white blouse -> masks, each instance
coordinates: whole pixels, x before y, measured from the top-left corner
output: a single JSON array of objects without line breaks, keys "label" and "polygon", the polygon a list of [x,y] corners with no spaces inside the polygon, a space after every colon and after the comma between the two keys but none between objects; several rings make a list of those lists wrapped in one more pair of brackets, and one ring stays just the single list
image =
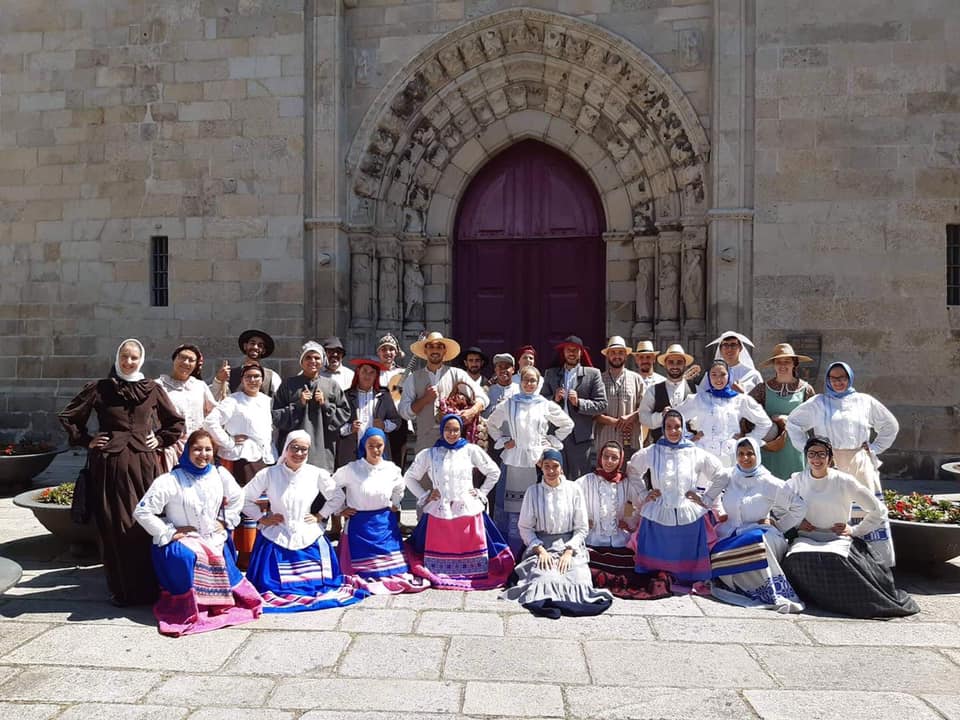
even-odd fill
[{"label": "white blouse", "polygon": [[[722,466],[716,457],[699,447],[694,446],[675,448],[655,443],[634,453],[627,465],[628,478],[642,485],[644,473],[649,469],[652,488],[660,490],[660,497],[644,503],[640,511],[642,517],[663,525],[674,526],[688,524],[696,521],[706,513],[708,509],[685,497],[689,490],[701,492],[710,486]],[[722,515],[720,507],[714,507],[715,511]]]},{"label": "white blouse", "polygon": [[206,408],[215,406],[215,401],[209,387],[202,381],[192,376],[188,377],[186,381],[176,380],[163,373],[156,381],[166,393],[171,402],[185,421],[184,437],[188,436],[193,432],[203,426]]},{"label": "white blouse", "polygon": [[696,443],[721,460],[722,465],[732,466],[737,440],[733,436],[740,433],[740,418],[745,419],[756,425],[749,435],[762,444],[765,436],[772,426],[772,422],[762,407],[748,395],[739,393],[735,397],[725,398],[717,398],[705,390],[687,398],[677,409],[687,421],[691,421],[691,427],[696,426],[704,435]]},{"label": "white blouse", "polygon": [[[510,440],[516,443],[515,447],[503,450],[501,457],[503,463],[516,467],[533,467],[540,460],[544,447],[562,448],[562,442],[574,428],[573,420],[558,404],[540,395],[534,395],[532,400],[525,399],[518,393],[498,405],[488,419],[487,424],[488,436],[495,441],[495,447],[500,450]],[[555,428],[553,435],[547,435],[551,423]]]},{"label": "white blouse", "polygon": [[329,498],[334,493],[334,482],[326,470],[304,463],[297,472],[280,462],[275,465],[260,470],[243,489],[244,495],[243,513],[249,518],[259,520],[267,514],[256,503],[265,494],[270,504],[269,514],[282,514],[283,522],[276,525],[260,526],[259,532],[272,542],[286,549],[299,550],[314,544],[322,534],[324,528],[314,520],[309,522],[304,519],[310,514],[311,506],[319,493]]},{"label": "white blouse", "polygon": [[752,476],[746,476],[737,468],[721,470],[703,497],[705,503],[710,504],[717,500],[722,493],[723,503],[728,519],[716,527],[719,540],[728,537],[736,531],[758,524],[773,513],[777,528],[784,531],[797,526],[804,517],[807,505],[785,482],[777,478],[761,466]]},{"label": "white blouse", "polygon": [[814,396],[794,409],[787,418],[787,432],[792,443],[798,450],[803,450],[809,429],[813,430],[815,435],[827,437],[836,449],[859,449],[863,443],[869,441],[871,428],[877,432],[877,438],[869,446],[874,455],[878,455],[888,449],[894,442],[899,430],[899,424],[895,416],[881,403],[869,394],[854,392],[842,398],[831,398],[823,394]]},{"label": "white blouse", "polygon": [[360,511],[373,511],[391,507],[399,507],[404,493],[404,483],[400,468],[391,461],[382,459],[374,466],[365,459],[358,459],[339,468],[333,475],[335,489],[322,510],[324,517],[340,512],[345,506]]},{"label": "white blouse", "polygon": [[888,515],[886,506],[878,499],[854,477],[835,469],[830,469],[824,478],[814,478],[808,468],[800,473],[794,473],[787,482],[788,486],[806,502],[806,510],[804,518],[821,532],[829,532],[832,525],[840,523],[849,523],[852,503],[856,503],[866,514],[863,520],[852,528],[851,536],[856,537],[866,535],[884,525]]},{"label": "white blouse", "polygon": [[[404,477],[405,486],[417,497],[418,504],[423,504],[423,512],[439,518],[447,519],[477,515],[486,509],[486,494],[495,486],[500,476],[500,470],[484,450],[473,444],[467,444],[455,450],[442,447],[430,447],[419,452]],[[427,500],[433,489],[423,489],[419,481],[427,473],[435,490],[439,490],[441,498],[431,501]],[[485,479],[480,488],[475,490],[473,483],[473,468],[480,470]]]},{"label": "white blouse", "polygon": [[631,503],[634,509],[639,508],[640,502],[647,492],[641,480],[640,484],[626,476],[619,483],[612,483],[592,472],[575,480],[584,497],[588,519],[589,532],[586,538],[586,545],[594,547],[625,547],[630,536],[631,532],[618,526],[621,520],[631,521],[625,515],[626,503]]},{"label": "white blouse", "polygon": [[197,529],[196,535],[204,539],[216,536],[221,541],[226,540],[226,532],[217,525],[223,507],[223,522],[228,530],[240,524],[240,512],[243,505],[243,492],[230,473],[222,467],[215,467],[202,476],[194,476],[179,468],[155,478],[133,513],[134,518],[153,538],[154,545],[163,546],[171,542],[177,527],[191,526]]},{"label": "white blouse", "polygon": [[576,552],[582,550],[589,529],[585,502],[581,490],[575,482],[562,478],[558,487],[552,487],[543,482],[538,482],[527,489],[523,499],[518,522],[518,527],[523,543],[531,547],[544,544],[538,534],[565,534],[573,531],[573,537],[565,544]]},{"label": "white blouse", "polygon": [[[204,421],[203,426],[214,438],[218,444],[217,455],[227,460],[262,461],[267,464],[272,464],[275,460],[272,442],[272,401],[270,397],[262,393],[250,396],[241,391],[231,394],[211,410]],[[237,444],[232,437],[236,435],[245,435],[246,439]]]}]

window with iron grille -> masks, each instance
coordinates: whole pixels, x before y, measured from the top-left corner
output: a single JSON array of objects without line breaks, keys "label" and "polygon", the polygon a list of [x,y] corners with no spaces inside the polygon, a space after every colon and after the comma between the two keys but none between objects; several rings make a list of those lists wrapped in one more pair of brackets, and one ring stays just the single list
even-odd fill
[{"label": "window with iron grille", "polygon": [[168,283],[169,271],[168,236],[152,236],[151,241],[150,273],[151,305],[155,307],[163,307],[168,306],[169,294]]},{"label": "window with iron grille", "polygon": [[946,263],[947,306],[960,306],[960,224],[947,224]]}]

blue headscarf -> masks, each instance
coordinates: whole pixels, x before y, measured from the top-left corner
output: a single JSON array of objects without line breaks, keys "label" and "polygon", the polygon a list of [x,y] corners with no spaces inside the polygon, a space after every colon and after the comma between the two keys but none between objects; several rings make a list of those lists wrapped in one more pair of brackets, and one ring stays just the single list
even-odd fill
[{"label": "blue headscarf", "polygon": [[[829,398],[839,399],[856,392],[853,385],[854,381],[854,374],[851,367],[847,363],[841,362],[834,362],[829,365],[825,377],[824,392]],[[848,384],[846,389],[842,392],[836,392],[832,387],[829,378],[830,370],[836,367],[842,367],[845,371],[848,377]]]},{"label": "blue headscarf", "polygon": [[[661,429],[661,437],[657,440],[656,444],[664,447],[678,449],[690,447],[695,445],[690,441],[689,436],[685,429],[685,423],[682,415],[678,410],[671,409],[663,414]],[[675,443],[668,441],[665,426],[668,418],[675,417],[680,418],[681,426],[681,439]]]},{"label": "blue headscarf", "polygon": [[[453,413],[448,413],[442,417],[439,424],[440,428],[440,438],[435,442],[434,447],[440,447],[453,450],[461,448],[468,444],[465,436],[465,431],[463,418],[459,414]],[[461,433],[460,438],[454,443],[449,443],[445,440],[443,430],[449,420],[456,420],[460,427]]]},{"label": "blue headscarf", "polygon": [[365,459],[366,455],[366,442],[372,437],[378,436],[383,440],[385,449],[387,441],[384,431],[371,425],[358,440],[357,455],[358,459]]},{"label": "blue headscarf", "polygon": [[546,448],[543,452],[541,458],[541,462],[545,460],[552,460],[560,463],[562,470],[564,465],[562,454],[557,450],[553,448]]},{"label": "blue headscarf", "polygon": [[181,454],[177,466],[185,472],[191,475],[199,477],[207,474],[213,470],[214,466],[214,462],[212,461],[202,468],[198,467],[191,462],[189,458],[189,452],[190,448],[187,444]]},{"label": "blue headscarf", "polygon": [[[731,386],[729,366],[726,361],[719,359],[715,359],[711,363],[707,373],[707,378],[706,389],[708,393],[714,397],[723,398],[727,398],[736,397],[738,394]],[[709,370],[718,365],[723,366],[727,373],[727,381],[725,386],[720,389],[716,389],[713,385],[712,381],[709,377]]]}]

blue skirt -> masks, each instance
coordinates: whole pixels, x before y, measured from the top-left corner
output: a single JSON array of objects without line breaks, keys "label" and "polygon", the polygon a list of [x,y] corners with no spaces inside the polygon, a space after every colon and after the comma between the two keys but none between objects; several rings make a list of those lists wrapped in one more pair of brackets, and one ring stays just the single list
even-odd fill
[{"label": "blue skirt", "polygon": [[636,564],[635,568],[637,573],[654,573],[658,571],[664,571],[673,575],[682,583],[690,583],[709,580],[711,576],[710,554],[708,549],[706,519],[705,515],[692,523],[674,526],[663,525],[645,518],[641,520],[636,537]]}]

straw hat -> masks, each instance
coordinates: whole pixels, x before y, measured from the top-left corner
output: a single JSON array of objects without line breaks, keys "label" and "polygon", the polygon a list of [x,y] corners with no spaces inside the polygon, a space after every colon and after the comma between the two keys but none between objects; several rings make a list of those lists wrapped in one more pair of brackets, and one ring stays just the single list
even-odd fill
[{"label": "straw hat", "polygon": [[694,360],[693,356],[686,353],[682,345],[675,343],[669,346],[664,352],[657,357],[657,361],[660,365],[665,366],[665,360],[670,356],[675,355],[679,355],[683,357],[687,365],[693,364]]},{"label": "straw hat", "polygon": [[619,336],[611,336],[609,339],[606,347],[600,350],[601,354],[606,357],[607,351],[611,349],[625,349],[629,354],[629,349],[623,337]]},{"label": "straw hat", "polygon": [[774,346],[773,356],[760,363],[760,367],[766,367],[772,365],[776,359],[785,358],[795,359],[799,362],[813,362],[813,359],[809,356],[797,354],[789,343],[781,343]]},{"label": "straw hat", "polygon": [[636,351],[632,354],[636,355],[651,354],[657,355],[657,352],[653,345],[652,341],[648,340],[638,341]]},{"label": "straw hat", "polygon": [[442,333],[434,331],[430,333],[424,338],[413,343],[410,348],[411,352],[416,356],[422,359],[426,360],[425,345],[432,343],[443,343],[446,349],[444,355],[443,362],[448,362],[456,358],[461,353],[461,347],[459,343],[449,338],[445,338]]}]

